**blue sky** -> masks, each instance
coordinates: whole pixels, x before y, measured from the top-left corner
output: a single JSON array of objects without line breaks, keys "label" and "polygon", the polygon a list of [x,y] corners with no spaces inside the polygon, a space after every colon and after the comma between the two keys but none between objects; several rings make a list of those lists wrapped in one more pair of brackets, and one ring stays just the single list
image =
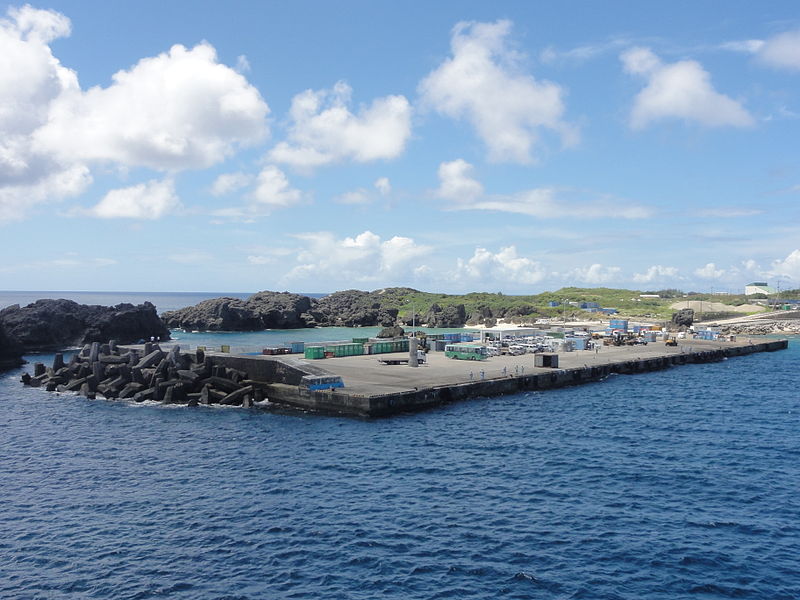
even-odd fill
[{"label": "blue sky", "polygon": [[530,293],[572,285],[738,292],[748,281],[765,280],[784,289],[800,287],[800,21],[796,2],[561,2],[167,2],[81,2],[6,5],[0,29],[0,289],[158,291],[324,291],[404,285],[428,291]]}]

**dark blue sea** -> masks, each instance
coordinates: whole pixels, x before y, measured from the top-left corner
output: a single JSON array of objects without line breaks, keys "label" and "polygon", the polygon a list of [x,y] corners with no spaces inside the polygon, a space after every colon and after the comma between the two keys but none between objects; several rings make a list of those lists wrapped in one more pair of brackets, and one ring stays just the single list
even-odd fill
[{"label": "dark blue sea", "polygon": [[588,386],[470,401],[389,419],[362,420],[258,409],[142,405],[53,394],[19,385],[20,370],[0,374],[0,598],[7,599],[198,599],[490,599],[800,599],[800,340],[794,339],[789,350],[632,376],[615,376]]}]

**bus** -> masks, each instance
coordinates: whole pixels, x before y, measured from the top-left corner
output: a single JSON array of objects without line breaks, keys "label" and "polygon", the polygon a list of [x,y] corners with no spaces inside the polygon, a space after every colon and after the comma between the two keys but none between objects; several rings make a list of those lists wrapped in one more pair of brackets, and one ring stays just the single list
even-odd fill
[{"label": "bus", "polygon": [[445,356],[449,358],[464,360],[486,360],[488,357],[488,351],[485,346],[468,344],[449,344],[445,346]]}]

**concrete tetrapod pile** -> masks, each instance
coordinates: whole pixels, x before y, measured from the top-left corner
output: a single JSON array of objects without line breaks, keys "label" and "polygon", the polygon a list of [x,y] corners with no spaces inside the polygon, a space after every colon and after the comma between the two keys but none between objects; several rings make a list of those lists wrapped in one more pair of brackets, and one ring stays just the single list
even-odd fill
[{"label": "concrete tetrapod pile", "polygon": [[128,399],[139,403],[147,400],[196,406],[200,404],[215,404],[252,406],[253,402],[261,400],[261,391],[253,386],[243,371],[213,364],[201,349],[192,354],[181,353],[178,345],[165,352],[156,344],[146,343],[142,353],[138,349],[119,348],[113,340],[107,344],[89,343],[66,364],[62,353],[56,353],[52,367],[47,367],[42,363],[34,363],[34,374],[24,373],[21,379],[23,384],[34,387],[44,387],[47,391],[64,392],[75,392],[92,399],[100,395],[108,399]]}]

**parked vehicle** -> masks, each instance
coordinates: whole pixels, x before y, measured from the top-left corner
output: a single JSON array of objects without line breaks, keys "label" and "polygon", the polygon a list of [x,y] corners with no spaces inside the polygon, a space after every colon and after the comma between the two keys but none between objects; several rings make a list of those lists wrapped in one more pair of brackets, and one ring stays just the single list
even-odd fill
[{"label": "parked vehicle", "polygon": [[466,344],[448,344],[445,348],[445,356],[449,358],[464,360],[486,360],[488,357],[488,351],[485,346]]}]

